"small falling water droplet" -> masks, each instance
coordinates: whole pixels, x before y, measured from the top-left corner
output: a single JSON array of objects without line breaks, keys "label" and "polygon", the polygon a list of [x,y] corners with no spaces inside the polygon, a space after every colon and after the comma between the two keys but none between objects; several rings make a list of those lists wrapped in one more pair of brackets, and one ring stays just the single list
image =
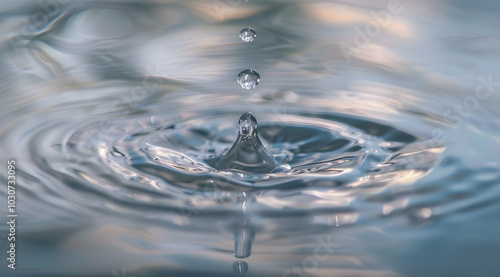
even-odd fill
[{"label": "small falling water droplet", "polygon": [[255,39],[257,35],[255,31],[252,28],[248,27],[243,29],[242,29],[239,36],[244,42],[251,42]]},{"label": "small falling water droplet", "polygon": [[260,82],[260,76],[255,70],[251,69],[245,69],[247,70],[241,71],[238,75],[237,80],[241,87],[245,89],[252,89],[256,87]]}]

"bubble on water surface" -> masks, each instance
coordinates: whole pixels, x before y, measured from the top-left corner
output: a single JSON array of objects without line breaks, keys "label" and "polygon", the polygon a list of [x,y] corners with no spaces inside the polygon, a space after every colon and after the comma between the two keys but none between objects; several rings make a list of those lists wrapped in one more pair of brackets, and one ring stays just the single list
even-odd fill
[{"label": "bubble on water surface", "polygon": [[255,39],[257,35],[255,31],[252,28],[248,27],[243,29],[242,29],[239,36],[244,42],[251,42]]},{"label": "bubble on water surface", "polygon": [[238,83],[242,88],[247,89],[252,89],[256,87],[260,82],[260,75],[253,69],[247,69],[245,70],[240,72],[238,75],[237,79]]}]

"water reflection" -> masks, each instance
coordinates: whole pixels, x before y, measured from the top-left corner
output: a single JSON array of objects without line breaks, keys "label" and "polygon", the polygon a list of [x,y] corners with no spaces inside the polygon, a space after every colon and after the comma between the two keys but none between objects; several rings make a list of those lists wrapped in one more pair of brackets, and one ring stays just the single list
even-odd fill
[{"label": "water reflection", "polygon": [[245,275],[248,271],[248,264],[246,262],[242,261],[238,261],[233,264],[233,269],[235,273],[241,275]]},{"label": "water reflection", "polygon": [[250,219],[246,217],[241,224],[241,225],[236,227],[234,237],[235,235],[234,257],[241,259],[249,257],[251,255],[252,245],[253,240],[255,236],[255,231],[250,222],[249,224]]},{"label": "water reflection", "polygon": [[[2,1],[0,12],[0,80],[2,84],[0,139],[4,159],[15,158],[19,166],[19,237],[24,269],[31,268],[41,272],[22,271],[27,276],[62,276],[121,273],[138,276],[234,275],[281,276],[287,271],[314,276],[367,276],[496,275],[497,263],[490,258],[499,256],[498,229],[500,166],[497,153],[500,121],[497,76],[499,55],[496,1],[401,1],[402,12],[392,14],[386,1],[357,1],[353,4],[336,1],[216,1],[176,0],[163,3],[137,2]],[[251,174],[212,165],[204,161],[227,154],[238,137],[237,117],[249,109],[258,117],[260,142],[278,162],[286,161],[286,169]],[[257,68],[266,81],[253,90],[240,90],[235,83],[235,74],[246,68]],[[258,39],[244,44],[236,34],[246,25],[258,30]],[[332,244],[332,251],[317,247]],[[6,192],[0,189],[0,197],[6,200]]]}]

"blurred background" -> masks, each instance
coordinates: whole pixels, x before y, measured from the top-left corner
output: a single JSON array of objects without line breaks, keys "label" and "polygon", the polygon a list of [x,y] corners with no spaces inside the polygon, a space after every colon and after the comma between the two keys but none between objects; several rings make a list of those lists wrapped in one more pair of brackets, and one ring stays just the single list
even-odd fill
[{"label": "blurred background", "polygon": [[[499,1],[490,0],[363,0],[339,1],[293,0],[182,0],[128,1],[9,0],[0,2],[0,151],[2,188],[0,195],[0,276],[11,276],[317,276],[500,276],[500,220],[500,138]],[[279,170],[256,172],[219,167],[207,161],[226,155],[238,136],[238,117],[250,110],[258,120],[260,140]],[[7,160],[16,161],[16,270],[8,269],[8,169]],[[253,68],[260,76],[260,83],[252,89],[243,89],[237,82],[238,73]],[[255,29],[256,38],[248,43],[238,37],[245,26]]]}]

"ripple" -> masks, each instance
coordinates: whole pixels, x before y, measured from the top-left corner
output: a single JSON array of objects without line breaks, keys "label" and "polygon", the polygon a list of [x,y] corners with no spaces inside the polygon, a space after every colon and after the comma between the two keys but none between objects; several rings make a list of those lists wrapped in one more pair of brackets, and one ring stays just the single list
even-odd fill
[{"label": "ripple", "polygon": [[[236,197],[244,192],[258,194],[262,189],[293,190],[300,188],[315,188],[322,179],[329,188],[341,191],[356,187],[371,188],[414,181],[431,171],[440,162],[442,147],[428,143],[423,149],[425,139],[417,139],[416,135],[384,125],[373,123],[366,119],[334,113],[316,115],[299,112],[282,116],[278,122],[272,113],[259,112],[259,133],[265,146],[284,166],[281,170],[269,173],[259,173],[230,169],[217,169],[205,161],[225,154],[231,147],[237,136],[236,113],[208,110],[189,114],[189,117],[166,114],[143,117],[133,117],[83,126],[72,133],[62,145],[63,152],[69,157],[88,156],[83,164],[78,162],[78,170],[85,172],[85,179],[100,188],[119,189],[116,185],[103,185],[99,180],[103,172],[112,172],[112,177],[135,181],[134,189],[143,190],[144,195],[135,197],[134,202],[153,197],[147,191],[157,194],[157,189],[168,195],[175,191],[190,195],[204,195],[209,192],[228,193],[226,197]],[[113,125],[113,129],[101,127]],[[206,199],[209,203],[215,199]],[[96,177],[94,172],[101,172]]]},{"label": "ripple", "polygon": [[[4,39],[0,39],[0,76],[3,86],[0,132],[3,157],[16,159],[19,197],[19,237],[26,248],[22,253],[28,267],[50,270],[51,276],[88,272],[86,262],[75,268],[75,254],[109,273],[110,259],[95,260],[95,252],[135,266],[128,274],[198,275],[203,272],[278,276],[310,262],[321,242],[335,241],[334,253],[310,275],[355,275],[360,276],[429,275],[424,268],[413,268],[408,261],[424,261],[432,249],[435,257],[448,257],[435,265],[462,273],[472,262],[485,272],[496,264],[483,262],[495,253],[476,250],[483,245],[494,246],[500,182],[498,155],[498,98],[493,92],[489,98],[470,103],[479,79],[498,80],[493,35],[495,14],[482,11],[486,4],[471,4],[467,16],[480,16],[483,20],[464,20],[465,6],[431,0],[417,5],[402,3],[405,11],[392,17],[388,25],[348,57],[339,44],[356,42],[359,31],[387,9],[387,3],[314,3],[295,1],[174,1],[163,2],[95,3],[90,5],[65,1],[5,4],[1,9]],[[259,155],[247,155],[245,162],[231,151],[238,141],[238,117],[249,110],[258,119]],[[266,81],[251,90],[241,90],[235,83],[235,74],[246,68],[256,68]],[[236,36],[245,25],[258,30],[258,38],[246,44]],[[254,125],[246,124],[239,133],[253,137]],[[260,78],[248,78],[246,88],[254,87]],[[42,267],[36,263],[40,252],[47,253]],[[7,199],[6,191],[0,189],[0,197]],[[247,257],[254,251],[248,262],[236,261]],[[126,274],[119,267],[111,272]],[[4,169],[0,178],[8,180]],[[457,259],[465,266],[455,267]]]}]

